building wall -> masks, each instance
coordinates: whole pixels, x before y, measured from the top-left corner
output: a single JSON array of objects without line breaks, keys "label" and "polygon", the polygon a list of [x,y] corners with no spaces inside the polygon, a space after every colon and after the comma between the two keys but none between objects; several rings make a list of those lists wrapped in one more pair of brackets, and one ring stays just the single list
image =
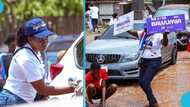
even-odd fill
[{"label": "building wall", "polygon": [[47,17],[45,18],[48,23],[49,21],[49,24],[50,28],[58,34],[62,35],[66,35],[79,34],[82,32],[83,28],[83,16],[67,16],[57,17],[49,16],[51,17]]}]

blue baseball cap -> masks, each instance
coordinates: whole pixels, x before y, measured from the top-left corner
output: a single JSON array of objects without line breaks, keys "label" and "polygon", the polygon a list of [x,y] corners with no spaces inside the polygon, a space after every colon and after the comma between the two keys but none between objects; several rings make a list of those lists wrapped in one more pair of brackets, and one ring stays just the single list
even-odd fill
[{"label": "blue baseball cap", "polygon": [[38,38],[45,38],[54,34],[56,33],[49,31],[49,30],[45,22],[42,18],[34,18],[30,20],[25,23],[23,27],[24,31],[24,36],[34,36]]}]

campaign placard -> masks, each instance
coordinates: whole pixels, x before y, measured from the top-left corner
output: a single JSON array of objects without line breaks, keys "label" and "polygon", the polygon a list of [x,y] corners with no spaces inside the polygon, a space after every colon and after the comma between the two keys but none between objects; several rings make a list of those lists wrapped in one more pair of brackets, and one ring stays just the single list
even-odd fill
[{"label": "campaign placard", "polygon": [[157,33],[168,32],[183,31],[185,30],[185,18],[184,14],[179,15],[165,16],[162,17],[148,18],[147,17],[146,23],[147,21],[147,29],[148,33]]},{"label": "campaign placard", "polygon": [[131,12],[130,12],[127,14],[123,15],[119,17],[117,22],[114,23],[114,35],[118,35],[119,34],[127,31],[133,29],[134,21],[134,11]]}]

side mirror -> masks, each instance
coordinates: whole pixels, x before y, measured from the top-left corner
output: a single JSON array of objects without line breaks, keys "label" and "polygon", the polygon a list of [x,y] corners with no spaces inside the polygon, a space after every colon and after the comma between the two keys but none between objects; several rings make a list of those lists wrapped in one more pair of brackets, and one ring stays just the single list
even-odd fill
[{"label": "side mirror", "polygon": [[53,80],[60,72],[61,74],[62,68],[63,70],[63,65],[59,64],[51,64],[50,68],[50,72],[51,80]]}]

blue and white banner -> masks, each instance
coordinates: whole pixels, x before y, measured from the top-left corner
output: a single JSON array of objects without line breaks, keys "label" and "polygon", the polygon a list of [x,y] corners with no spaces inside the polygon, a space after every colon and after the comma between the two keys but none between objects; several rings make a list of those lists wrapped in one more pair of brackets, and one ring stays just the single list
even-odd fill
[{"label": "blue and white banner", "polygon": [[114,35],[116,35],[127,31],[133,29],[134,19],[134,11],[131,11],[133,12],[129,12],[128,14],[123,15],[119,17],[117,22],[114,23]]},{"label": "blue and white banner", "polygon": [[147,29],[148,33],[157,33],[168,32],[183,31],[185,30],[185,18],[184,14],[180,14],[182,15],[165,16],[161,17],[149,18],[148,17],[146,21],[147,23]]}]

